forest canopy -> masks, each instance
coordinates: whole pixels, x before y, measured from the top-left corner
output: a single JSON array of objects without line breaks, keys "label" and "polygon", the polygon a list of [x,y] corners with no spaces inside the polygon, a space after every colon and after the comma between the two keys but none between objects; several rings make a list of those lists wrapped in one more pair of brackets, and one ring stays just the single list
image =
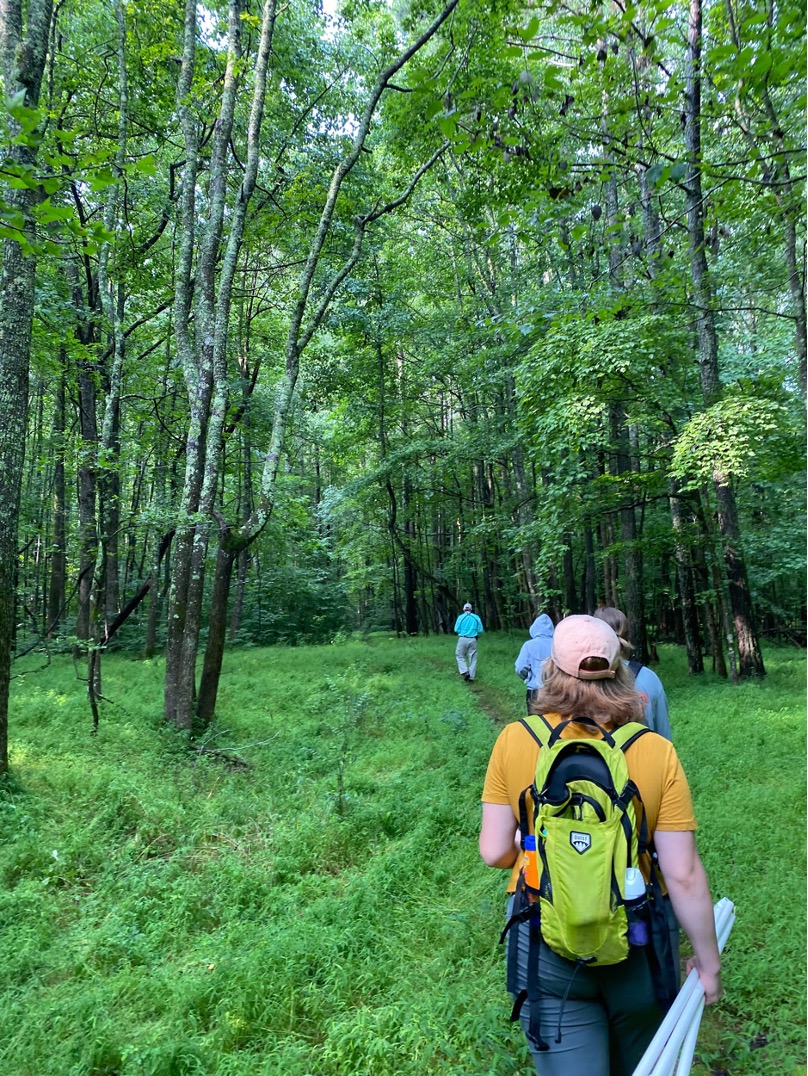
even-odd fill
[{"label": "forest canopy", "polygon": [[617,4],[343,0],[327,10],[316,0],[168,4],[145,0],[2,0],[0,34],[3,81],[0,318],[0,769],[7,767],[6,716],[14,655],[68,647],[87,658],[90,701],[97,722],[103,650],[166,651],[164,718],[184,730],[212,721],[225,645],[326,642],[350,631],[447,632],[467,599],[491,629],[526,626],[538,612],[589,612],[602,603],[626,609],[638,658],[649,660],[659,640],[686,645],[689,669],[747,678],[765,675],[760,638],[805,645],[805,153],[804,4],[736,0]]}]

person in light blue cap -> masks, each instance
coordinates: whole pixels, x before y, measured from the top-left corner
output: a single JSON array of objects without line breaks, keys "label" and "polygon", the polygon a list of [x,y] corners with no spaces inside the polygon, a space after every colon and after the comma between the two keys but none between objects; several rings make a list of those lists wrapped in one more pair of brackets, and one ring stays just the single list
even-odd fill
[{"label": "person in light blue cap", "polygon": [[550,655],[554,630],[553,622],[547,614],[539,614],[529,628],[530,639],[524,643],[515,662],[515,671],[525,683],[527,712],[530,713],[530,704],[541,684],[541,667],[545,659]]},{"label": "person in light blue cap", "polygon": [[643,698],[646,722],[650,729],[671,742],[672,737],[667,698],[661,681],[654,671],[638,662],[628,660],[633,649],[632,645],[628,640],[629,627],[626,615],[619,609],[612,607],[602,607],[595,610],[594,617],[607,623],[617,635],[621,644],[622,657],[635,676],[635,689]]}]

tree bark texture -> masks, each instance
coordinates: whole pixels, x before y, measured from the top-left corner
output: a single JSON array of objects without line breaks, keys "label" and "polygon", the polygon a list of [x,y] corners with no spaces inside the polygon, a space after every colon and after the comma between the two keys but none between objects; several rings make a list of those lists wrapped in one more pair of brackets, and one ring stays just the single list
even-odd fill
[{"label": "tree bark texture", "polygon": [[694,581],[689,546],[685,538],[686,524],[680,493],[676,482],[672,480],[670,484],[670,505],[675,548],[676,572],[685,644],[687,653],[689,672],[695,674],[703,672],[703,659],[700,638]]},{"label": "tree bark texture", "polygon": [[53,430],[53,442],[54,464],[52,503],[53,531],[51,542],[50,570],[46,618],[46,630],[47,634],[58,633],[60,623],[65,611],[67,561],[66,556],[66,492],[64,446],[66,396],[65,391],[65,357],[63,353],[54,409]]},{"label": "tree bark texture", "polygon": [[[258,145],[265,101],[268,62],[275,19],[275,0],[266,2],[255,74],[255,86],[249,126],[247,167],[232,211],[227,242],[223,240],[230,146],[238,84],[237,73],[241,55],[242,0],[232,0],[229,11],[228,56],[219,114],[214,132],[208,196],[209,210],[200,247],[194,292],[196,306],[193,344],[189,329],[193,244],[182,242],[175,300],[175,322],[191,407],[181,525],[172,573],[164,707],[164,717],[186,731],[191,729],[194,711],[197,650],[202,618],[209,521],[217,492],[225,423],[229,397],[227,346],[232,291],[249,201],[255,188],[258,163]],[[196,180],[198,166],[189,159],[196,156],[198,139],[190,109],[183,105],[181,114],[187,156],[182,220],[194,235],[195,202],[190,187]],[[196,17],[195,2],[189,0],[186,10],[186,36],[178,98],[185,101],[192,88]]]},{"label": "tree bark texture", "polygon": [[208,637],[197,705],[197,716],[203,724],[209,724],[214,718],[227,629],[227,615],[228,599],[234,563],[238,558],[241,551],[228,549],[220,542],[218,550],[208,625]]},{"label": "tree bark texture", "polygon": [[632,471],[625,411],[621,403],[613,403],[610,409],[611,438],[614,449],[612,464],[613,473],[622,480],[621,505],[619,509],[620,531],[620,587],[624,609],[629,622],[630,634],[638,660],[646,664],[649,659],[645,619],[643,575],[643,558],[638,538],[634,505],[634,492],[629,481]]},{"label": "tree bark texture", "polygon": [[[8,192],[8,204],[22,213],[24,224],[23,242],[3,239],[0,278],[0,503],[4,507],[0,515],[0,637],[0,774],[8,770],[8,711],[11,651],[14,636],[17,539],[28,402],[28,383],[35,290],[36,260],[30,248],[35,229],[31,211],[40,192],[26,188]],[[26,108],[37,109],[50,34],[53,0],[0,0],[0,59],[6,96],[12,98],[18,95]],[[36,144],[20,139],[9,153],[15,164],[33,168],[36,160]],[[15,122],[10,118],[11,133],[17,134]]]},{"label": "tree bark texture", "polygon": [[[718,356],[718,345],[713,306],[713,297],[705,250],[704,205],[701,177],[701,72],[702,16],[701,0],[691,0],[686,71],[685,112],[685,142],[688,162],[685,189],[693,291],[699,346],[699,361],[703,396],[708,408],[721,396]],[[713,478],[728,586],[729,597],[739,654],[739,675],[743,678],[766,675],[754,626],[753,614],[732,482],[728,475],[716,473]]]}]

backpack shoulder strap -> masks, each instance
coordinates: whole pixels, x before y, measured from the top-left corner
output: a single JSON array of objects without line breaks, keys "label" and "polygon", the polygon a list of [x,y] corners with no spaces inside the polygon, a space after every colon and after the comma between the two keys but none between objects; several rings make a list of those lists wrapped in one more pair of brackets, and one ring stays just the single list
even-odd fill
[{"label": "backpack shoulder strap", "polygon": [[[639,801],[640,807],[638,818],[638,853],[643,856],[649,849],[649,839],[646,814],[639,790],[633,781],[629,780],[621,796],[621,802],[626,803],[633,797]],[[651,731],[648,727],[637,722],[630,722],[614,731],[613,735],[615,743],[625,753],[630,746],[643,735]]]},{"label": "backpack shoulder strap", "polygon": [[648,727],[638,722],[628,722],[627,724],[616,729],[611,734],[616,746],[620,747],[624,753],[633,743],[643,735],[651,731]]},{"label": "backpack shoulder strap", "polygon": [[628,661],[628,665],[635,677],[637,676],[644,666],[639,662],[635,660]]},{"label": "backpack shoulder strap", "polygon": [[538,744],[540,748],[546,746],[553,731],[552,727],[543,715],[536,715],[526,718],[520,719],[520,724],[523,725],[531,736]]}]

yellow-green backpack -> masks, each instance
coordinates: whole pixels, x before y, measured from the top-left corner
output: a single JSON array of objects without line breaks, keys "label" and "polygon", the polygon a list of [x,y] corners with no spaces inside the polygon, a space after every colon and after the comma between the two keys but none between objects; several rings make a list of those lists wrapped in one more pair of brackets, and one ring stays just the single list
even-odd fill
[{"label": "yellow-green backpack", "polygon": [[[640,794],[629,776],[625,755],[626,748],[649,729],[635,721],[609,732],[587,717],[576,717],[574,721],[595,726],[602,737],[561,738],[561,731],[571,722],[565,721],[553,728],[542,715],[522,721],[540,746],[534,784],[523,792],[520,801],[522,835],[535,834],[539,877],[538,899],[541,936],[549,947],[564,958],[589,964],[605,965],[619,963],[628,957],[625,881],[627,867],[637,867],[638,825],[634,803]],[[533,818],[529,818],[526,804],[528,793],[533,801]]]},{"label": "yellow-green backpack", "polygon": [[[553,727],[541,716],[521,720],[523,725],[540,747],[533,784],[523,791],[519,801],[522,848],[535,837],[535,864],[521,872],[509,919],[499,939],[503,943],[517,924],[530,924],[526,989],[518,980],[519,946],[512,941],[508,948],[508,988],[515,998],[510,1020],[518,1020],[523,1003],[530,1001],[529,1038],[539,1051],[549,1049],[541,1034],[539,960],[540,941],[577,966],[618,964],[629,956],[625,882],[627,867],[637,867],[638,854],[648,853],[650,874],[642,910],[634,907],[633,916],[642,915],[649,927],[649,944],[644,945],[657,1000],[663,1012],[669,1008],[679,989],[678,967],[673,957],[663,895],[655,864],[656,857],[637,787],[630,779],[624,752],[638,738],[651,730],[635,721],[610,732],[588,717],[576,716],[573,720],[596,728],[600,737],[560,738],[570,720]],[[560,1043],[560,1024],[556,1039]]]}]

